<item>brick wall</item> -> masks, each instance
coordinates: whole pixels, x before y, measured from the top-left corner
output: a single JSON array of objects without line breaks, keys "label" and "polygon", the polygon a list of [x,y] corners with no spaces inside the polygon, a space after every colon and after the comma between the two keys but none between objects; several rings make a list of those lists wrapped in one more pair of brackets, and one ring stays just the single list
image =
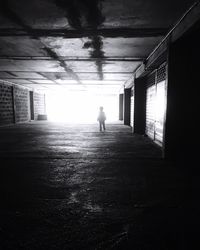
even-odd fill
[{"label": "brick wall", "polygon": [[14,92],[15,110],[15,114],[16,122],[25,122],[30,120],[29,107],[29,91],[27,89],[16,86],[14,86]]},{"label": "brick wall", "polygon": [[0,82],[0,125],[9,124],[14,122],[13,101],[12,92],[12,86],[4,83],[2,82]]},{"label": "brick wall", "polygon": [[45,95],[40,93],[34,92],[34,116],[36,121],[38,119],[38,115],[42,115],[46,114],[45,98]]},{"label": "brick wall", "polygon": [[[30,121],[30,98],[29,89],[24,87],[19,86],[14,84],[5,82],[1,80],[0,81],[0,125],[4,125],[8,124],[24,122]],[[34,116],[35,120],[38,120],[38,115],[46,115],[46,111],[45,96],[44,94],[38,92],[34,92],[33,94]]]}]

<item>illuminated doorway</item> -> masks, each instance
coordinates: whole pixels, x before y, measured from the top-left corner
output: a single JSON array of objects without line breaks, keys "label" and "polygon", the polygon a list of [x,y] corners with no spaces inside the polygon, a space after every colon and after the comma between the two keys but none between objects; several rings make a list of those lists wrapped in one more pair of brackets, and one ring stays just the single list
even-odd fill
[{"label": "illuminated doorway", "polygon": [[63,91],[65,90],[60,91],[56,91],[47,93],[46,96],[46,100],[48,120],[57,122],[78,123],[93,123],[97,122],[97,118],[100,106],[103,106],[107,118],[107,122],[117,121],[119,112],[118,109],[119,104],[118,95],[114,94],[103,94],[93,93],[85,91]]}]

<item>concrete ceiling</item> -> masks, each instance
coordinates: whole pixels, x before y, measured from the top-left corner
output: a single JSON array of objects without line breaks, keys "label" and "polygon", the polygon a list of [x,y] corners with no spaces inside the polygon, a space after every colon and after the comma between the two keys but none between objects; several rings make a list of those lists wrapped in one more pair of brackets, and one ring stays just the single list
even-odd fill
[{"label": "concrete ceiling", "polygon": [[168,0],[166,1],[154,0],[45,0],[0,0],[0,79],[35,88],[46,89],[57,86],[77,86],[74,88],[93,86],[104,87],[108,86],[110,90],[117,88],[130,78],[133,73],[142,62],[181,16],[195,1],[193,0]]}]

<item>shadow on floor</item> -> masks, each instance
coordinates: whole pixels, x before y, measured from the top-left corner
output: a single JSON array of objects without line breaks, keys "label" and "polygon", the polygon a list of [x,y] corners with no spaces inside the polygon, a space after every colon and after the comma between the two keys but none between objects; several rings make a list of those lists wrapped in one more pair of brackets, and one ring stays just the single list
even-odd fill
[{"label": "shadow on floor", "polygon": [[89,125],[58,124],[45,122],[39,123],[30,123],[0,128],[0,155],[1,159],[0,176],[0,193],[1,197],[0,214],[0,249],[7,249],[89,249],[106,249],[167,250],[191,249],[192,241],[195,237],[198,224],[197,212],[199,207],[194,196],[193,189],[198,190],[198,178],[194,179],[191,174],[186,168],[182,169],[172,162],[164,161],[161,157],[161,149],[145,137],[131,134],[131,128],[120,124],[108,124],[106,133],[99,133],[97,124]]}]

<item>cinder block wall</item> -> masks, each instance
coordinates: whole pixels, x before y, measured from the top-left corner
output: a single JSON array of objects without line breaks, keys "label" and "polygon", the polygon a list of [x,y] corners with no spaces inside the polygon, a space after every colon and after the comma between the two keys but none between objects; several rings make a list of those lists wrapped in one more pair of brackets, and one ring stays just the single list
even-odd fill
[{"label": "cinder block wall", "polygon": [[16,86],[14,86],[14,95],[15,113],[15,120],[17,123],[20,122],[25,122],[30,120],[29,107],[29,91],[20,87]]},{"label": "cinder block wall", "polygon": [[46,113],[45,95],[41,93],[35,92],[34,93],[34,116],[36,121],[38,119],[38,115],[45,115]]},{"label": "cinder block wall", "polygon": [[[15,123],[25,122],[30,121],[30,100],[29,89],[21,86],[10,83],[5,82],[1,80],[0,81],[0,125],[5,125]],[[37,92],[34,92],[34,116],[36,121],[38,119],[38,115],[42,115],[46,114],[45,95],[41,93]]]},{"label": "cinder block wall", "polygon": [[13,88],[11,85],[5,84],[0,82],[0,125],[9,124],[14,122],[14,118],[13,101]]}]

